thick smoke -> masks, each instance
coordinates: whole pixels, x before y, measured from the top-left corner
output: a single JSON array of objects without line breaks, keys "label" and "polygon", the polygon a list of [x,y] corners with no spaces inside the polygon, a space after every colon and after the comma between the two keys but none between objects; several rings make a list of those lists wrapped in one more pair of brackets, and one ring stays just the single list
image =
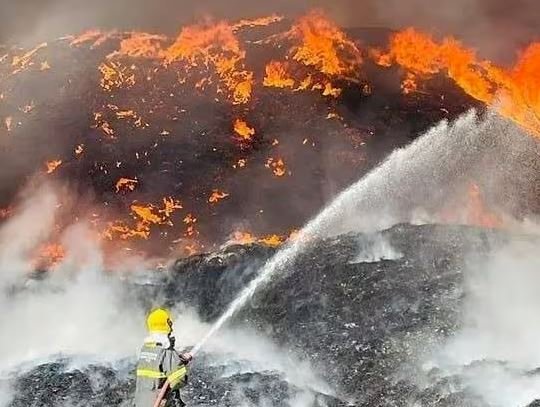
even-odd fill
[{"label": "thick smoke", "polygon": [[[56,206],[58,202],[57,196],[48,188],[42,187],[32,194],[33,199],[24,201],[19,213],[5,223],[0,231],[0,268],[2,272],[0,282],[0,289],[4,289],[22,275],[32,270],[32,264],[29,260],[31,251],[38,245],[46,239],[54,224]],[[25,191],[22,195],[25,195],[31,191]]]},{"label": "thick smoke", "polygon": [[[0,263],[0,361],[0,406],[7,405],[12,397],[10,377],[38,364],[70,357],[70,368],[82,368],[90,363],[111,364],[121,369],[125,368],[125,360],[134,363],[139,346],[146,334],[144,327],[145,310],[133,290],[133,276],[117,270],[105,270],[103,253],[98,241],[83,223],[74,224],[63,233],[62,242],[66,249],[66,257],[49,273],[41,278],[31,277],[33,269],[33,249],[51,233],[57,213],[57,190],[47,184],[35,192],[26,194],[26,202],[0,231],[1,244]],[[212,363],[225,366],[224,377],[251,372],[273,371],[298,388],[307,392],[291,401],[291,406],[300,407],[309,405],[309,392],[313,390],[327,394],[333,393],[330,387],[317,375],[308,362],[300,360],[261,335],[246,329],[225,330],[208,344],[207,351],[212,354]],[[177,345],[180,349],[192,346],[210,329],[209,325],[200,321],[199,317],[189,309],[177,308],[175,313]],[[230,391],[236,392],[238,401],[248,400],[243,394],[245,388],[239,387]],[[142,259],[132,259],[131,265],[136,261],[144,263]]]},{"label": "thick smoke", "polygon": [[15,2],[8,0],[0,2],[0,40],[20,41],[30,38],[51,38],[97,26],[108,28],[131,29],[135,28],[158,31],[175,32],[179,25],[206,15],[232,19],[258,16],[273,13],[280,13],[293,17],[315,7],[323,9],[341,24],[349,27],[376,26],[399,28],[411,25],[445,34],[457,35],[479,47],[488,55],[505,59],[513,58],[516,50],[524,44],[538,37],[537,28],[540,23],[538,4],[535,0],[519,0],[509,3],[504,0],[465,0],[438,2],[436,6],[429,0],[395,0],[375,1],[338,0],[330,2],[319,0],[309,0],[253,2],[246,0],[211,0],[203,3],[191,0],[162,0],[155,2],[124,0],[109,2],[103,0],[91,2],[81,0],[71,1],[60,0]]},{"label": "thick smoke", "polygon": [[492,406],[506,407],[527,405],[537,397],[540,380],[536,374],[532,374],[540,365],[540,349],[538,345],[540,338],[540,302],[537,288],[540,283],[539,267],[540,261],[537,255],[538,242],[534,242],[529,239],[516,239],[501,248],[493,249],[488,257],[471,259],[466,271],[465,301],[462,312],[463,318],[463,328],[445,344],[435,357],[435,365],[447,374],[461,374],[474,393],[480,396]]},{"label": "thick smoke", "polygon": [[67,254],[65,259],[50,276],[43,281],[28,279],[34,267],[35,250],[49,235],[53,229],[58,199],[53,187],[45,186],[34,194],[29,194],[26,202],[0,231],[1,241],[0,265],[1,269],[0,290],[0,329],[3,333],[0,339],[2,370],[27,362],[33,363],[60,354],[70,355],[75,354],[109,358],[113,355],[129,355],[136,349],[137,333],[141,324],[141,314],[134,303],[126,303],[124,289],[119,281],[103,273],[102,253],[98,244],[91,236],[84,225],[74,225],[66,230],[63,239]]}]

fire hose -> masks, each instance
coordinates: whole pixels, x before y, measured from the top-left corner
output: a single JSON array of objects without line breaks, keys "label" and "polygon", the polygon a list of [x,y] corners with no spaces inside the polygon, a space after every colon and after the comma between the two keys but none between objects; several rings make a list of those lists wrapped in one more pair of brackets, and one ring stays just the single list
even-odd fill
[{"label": "fire hose", "polygon": [[154,401],[153,407],[160,407],[160,405],[164,398],[166,393],[169,388],[169,381],[167,380],[162,387],[156,398],[155,403]]},{"label": "fire hose", "polygon": [[[166,380],[157,396],[153,405],[153,407],[160,407],[160,405],[165,398],[165,396],[170,387],[170,385],[169,380]],[[187,354],[182,354],[181,357],[183,361],[186,365],[191,361],[192,357],[190,353],[185,353]],[[173,345],[174,347],[174,343],[173,341]]]}]

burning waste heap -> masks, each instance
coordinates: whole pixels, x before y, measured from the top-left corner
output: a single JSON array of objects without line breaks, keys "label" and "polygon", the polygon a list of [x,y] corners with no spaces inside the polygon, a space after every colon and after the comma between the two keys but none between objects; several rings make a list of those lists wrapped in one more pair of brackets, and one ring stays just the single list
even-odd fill
[{"label": "burning waste heap", "polygon": [[[412,29],[396,32],[380,30],[356,30],[348,34],[318,11],[292,21],[276,16],[233,22],[209,22],[183,27],[176,38],[141,32],[106,32],[95,30],[37,45],[34,49],[5,49],[0,59],[0,154],[5,167],[0,181],[3,219],[10,215],[23,185],[53,180],[69,186],[72,201],[63,203],[66,215],[57,226],[58,232],[77,219],[87,219],[109,246],[165,256],[207,251],[228,240],[243,242],[261,241],[273,245],[280,244],[323,206],[330,197],[374,166],[389,151],[406,143],[440,119],[453,118],[472,107],[492,106],[536,135],[539,131],[537,81],[534,77],[540,54],[536,43],[530,46],[512,68],[503,68],[475,56],[474,52],[450,37],[439,41]],[[62,253],[53,235],[43,252]],[[472,188],[482,188],[482,180],[470,180]]]},{"label": "burning waste heap", "polygon": [[[520,232],[538,212],[538,138],[540,134],[540,45],[530,44],[510,67],[483,59],[453,37],[436,38],[417,30],[341,29],[319,11],[291,20],[275,15],[254,20],[208,21],[183,27],[176,38],[157,33],[93,30],[37,45],[34,49],[4,48],[0,54],[0,156],[5,167],[0,176],[0,262],[2,269],[0,305],[12,311],[0,315],[0,327],[18,319],[16,347],[11,336],[0,337],[5,350],[0,387],[0,405],[126,405],[133,392],[134,355],[142,337],[144,311],[158,302],[171,306],[178,317],[179,341],[186,346],[196,345],[244,286],[274,263],[280,277],[258,290],[195,360],[191,382],[185,392],[189,405],[322,405],[527,406],[537,398],[539,360],[526,338],[510,350],[499,338],[529,330],[532,338],[540,338],[529,316],[539,309],[529,288],[535,284],[537,238]],[[353,185],[302,229],[339,191]],[[500,270],[519,269],[513,280]],[[518,320],[511,315],[515,310],[526,311]],[[447,224],[417,226],[401,222]],[[487,272],[478,282],[477,269]]]},{"label": "burning waste heap", "polygon": [[[518,274],[501,279],[507,270],[496,270],[503,260],[537,247],[538,237],[520,235],[517,247],[515,235],[463,226],[422,226],[400,225],[384,232],[367,235],[348,235],[316,242],[291,265],[286,275],[259,293],[237,316],[231,325],[218,334],[194,363],[190,383],[183,393],[188,405],[205,406],[215,405],[336,406],[356,405],[369,407],[412,404],[424,406],[528,406],[538,395],[538,358],[530,358],[525,365],[517,363],[515,345],[495,350],[493,341],[503,332],[512,336],[516,325],[515,317],[500,325],[490,326],[493,317],[522,296],[537,263],[523,256]],[[182,306],[177,322],[181,327],[178,340],[187,344],[200,326],[219,317],[225,305],[231,302],[240,289],[273,254],[275,249],[259,245],[236,245],[214,254],[194,256],[179,261],[166,273],[143,283],[130,283],[132,291],[122,304],[132,310],[139,308],[141,299],[158,298],[172,306],[187,305],[202,317],[197,323]],[[67,354],[52,357],[53,362],[24,366],[0,383],[12,397],[7,405],[17,407],[25,405],[47,406],[66,405],[117,406],[128,405],[134,391],[133,356],[116,359],[112,365],[96,359],[87,359]],[[472,318],[487,318],[483,323],[461,330],[462,310]],[[503,296],[488,316],[484,306],[492,306],[493,294]],[[482,270],[473,284],[473,269],[467,265],[473,260]],[[507,292],[509,285],[520,289],[513,294]],[[530,327],[529,333],[536,338],[536,328]],[[521,345],[528,341],[524,338],[516,341]]]}]

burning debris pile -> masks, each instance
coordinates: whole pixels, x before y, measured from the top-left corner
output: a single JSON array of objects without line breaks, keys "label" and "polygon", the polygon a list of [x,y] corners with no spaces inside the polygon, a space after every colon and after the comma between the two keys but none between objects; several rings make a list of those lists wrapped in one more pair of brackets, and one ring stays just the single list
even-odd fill
[{"label": "burning debris pile", "polygon": [[[0,154],[4,168],[0,176],[0,218],[9,220],[22,185],[52,180],[67,185],[77,198],[66,202],[58,232],[77,219],[87,219],[101,239],[113,246],[163,255],[194,253],[228,241],[280,244],[324,205],[328,198],[373,167],[389,150],[402,145],[440,119],[453,118],[471,107],[491,106],[536,136],[540,133],[540,44],[531,45],[511,69],[482,60],[452,37],[439,41],[412,29],[396,32],[365,30],[350,35],[320,13],[313,12],[292,22],[278,16],[234,22],[207,22],[183,27],[176,38],[141,32],[106,32],[95,30],[45,43],[30,49],[6,49],[0,56]],[[481,186],[471,180],[471,193],[478,207],[482,207]],[[61,256],[62,250],[51,242],[41,252]]]},{"label": "burning debris pile", "polygon": [[[538,397],[538,357],[531,357],[524,366],[508,356],[493,357],[493,345],[502,332],[512,335],[508,345],[514,351],[517,343],[532,343],[539,328],[528,320],[529,335],[516,337],[515,333],[523,319],[513,315],[506,325],[492,325],[491,319],[473,329],[468,350],[479,346],[479,353],[451,353],[452,340],[467,331],[462,329],[463,317],[485,311],[486,302],[471,308],[470,301],[485,292],[487,300],[506,305],[522,296],[523,292],[508,290],[509,280],[531,286],[530,296],[538,297],[523,265],[537,277],[535,250],[525,255],[522,249],[538,247],[538,237],[472,227],[443,225],[397,225],[391,229],[371,235],[350,234],[313,243],[290,267],[290,272],[254,297],[231,324],[194,360],[192,374],[183,395],[188,405],[203,406],[271,405],[280,406],[361,406],[416,405],[430,407],[534,406]],[[137,309],[136,304],[157,297],[173,307],[181,301],[193,308],[204,322],[216,319],[247,282],[256,277],[255,270],[274,254],[275,248],[235,245],[218,252],[180,260],[166,273],[152,273],[143,283],[128,279],[130,309]],[[123,406],[132,400],[134,388],[134,361],[129,337],[121,344],[131,357],[114,361],[112,366],[101,361],[80,362],[69,354],[54,355],[41,364],[15,371],[8,376],[14,392],[9,407],[33,405],[61,405],[73,401],[76,405]],[[504,268],[505,281],[497,282],[495,265],[516,244],[523,258],[509,261],[516,266],[511,274]],[[188,346],[197,325],[184,310],[179,317],[181,328],[178,338],[179,346]],[[468,283],[478,264],[488,288]],[[241,329],[256,327],[263,336],[248,336]],[[536,301],[530,317],[535,319],[539,305]],[[386,242],[387,249],[379,251],[377,242]],[[267,348],[268,337],[279,347]],[[492,313],[504,313],[497,306]],[[83,295],[82,302],[94,299]],[[490,327],[497,328],[494,338]],[[47,291],[46,279],[41,281]]]}]

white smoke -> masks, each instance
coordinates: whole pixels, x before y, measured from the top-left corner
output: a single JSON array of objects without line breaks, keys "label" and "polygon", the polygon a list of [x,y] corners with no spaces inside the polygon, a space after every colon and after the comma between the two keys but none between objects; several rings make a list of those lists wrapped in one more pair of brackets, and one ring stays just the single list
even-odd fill
[{"label": "white smoke", "polygon": [[111,359],[132,354],[137,346],[137,334],[141,335],[142,313],[133,303],[126,303],[126,294],[118,279],[104,272],[100,247],[83,224],[75,225],[65,231],[62,242],[67,252],[66,258],[43,282],[28,278],[34,267],[34,258],[37,247],[47,239],[53,230],[58,203],[57,195],[53,187],[45,185],[32,194],[26,192],[27,199],[16,211],[16,215],[3,226],[0,232],[0,334],[0,371],[5,371],[25,363],[33,364],[62,355],[90,355],[98,358]]},{"label": "white smoke", "polygon": [[359,240],[359,252],[356,258],[350,263],[371,263],[383,260],[396,260],[402,257],[403,255],[391,245],[387,238],[380,234],[376,234],[372,235],[363,235]]},{"label": "white smoke", "polygon": [[466,276],[466,298],[463,311],[463,326],[459,333],[452,338],[437,355],[436,364],[449,374],[456,373],[463,375],[470,388],[493,407],[522,407],[540,397],[540,374],[530,374],[540,367],[540,297],[539,293],[540,281],[540,259],[537,254],[540,237],[536,241],[529,239],[516,239],[502,248],[498,248],[486,259],[473,261],[468,268]]},{"label": "white smoke", "polygon": [[42,187],[31,195],[32,199],[25,200],[19,209],[18,213],[6,222],[0,231],[0,289],[4,289],[8,285],[13,283],[16,279],[32,270],[32,264],[30,258],[30,253],[35,247],[46,239],[54,224],[56,206],[58,205],[57,197],[49,187]]},{"label": "white smoke", "polygon": [[[0,407],[7,405],[12,398],[10,383],[1,381],[1,377],[10,377],[13,372],[29,369],[39,364],[67,357],[71,359],[69,368],[80,368],[90,363],[114,364],[127,359],[134,361],[145,334],[144,311],[127,290],[129,276],[117,270],[106,271],[100,243],[83,223],[75,224],[64,231],[61,242],[67,255],[43,280],[29,278],[33,268],[33,254],[37,246],[46,240],[53,229],[58,202],[54,188],[45,185],[34,194],[28,195],[24,205],[17,209],[17,214],[0,231],[0,333]],[[226,329],[210,342],[208,349],[213,355],[212,364],[227,366],[224,377],[241,373],[274,371],[298,388],[332,394],[331,390],[308,363],[283,350],[262,335],[248,330]],[[177,309],[176,317],[177,348],[182,349],[193,345],[211,328],[189,309]],[[131,259],[129,268],[141,268],[145,259]],[[307,405],[298,397],[291,406],[300,407]],[[242,387],[233,390],[242,393]]]},{"label": "white smoke", "polygon": [[7,407],[12,399],[13,393],[12,395],[13,390],[10,384],[7,380],[3,382],[0,376],[0,407]]}]

